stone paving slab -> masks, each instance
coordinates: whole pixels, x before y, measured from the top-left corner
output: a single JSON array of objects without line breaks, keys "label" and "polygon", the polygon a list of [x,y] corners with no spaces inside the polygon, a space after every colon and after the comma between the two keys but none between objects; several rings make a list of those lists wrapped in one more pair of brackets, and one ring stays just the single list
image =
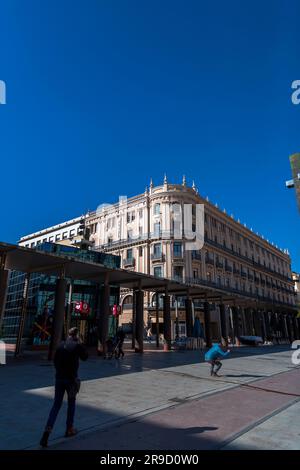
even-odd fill
[{"label": "stone paving slab", "polygon": [[222,449],[226,450],[300,450],[300,432],[299,427],[300,403],[298,402],[272,417],[235,439]]}]

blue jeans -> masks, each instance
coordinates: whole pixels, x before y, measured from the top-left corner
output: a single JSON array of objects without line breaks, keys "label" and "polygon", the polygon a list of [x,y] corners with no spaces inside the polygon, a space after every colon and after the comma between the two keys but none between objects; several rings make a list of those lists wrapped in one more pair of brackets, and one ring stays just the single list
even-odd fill
[{"label": "blue jeans", "polygon": [[66,425],[67,429],[73,426],[75,410],[75,406],[76,398],[72,393],[70,397],[70,389],[73,382],[69,380],[65,379],[56,379],[55,386],[55,392],[54,403],[50,412],[46,426],[52,429],[56,420],[58,414],[62,404],[65,392],[67,392],[68,397],[68,401],[67,418]]}]

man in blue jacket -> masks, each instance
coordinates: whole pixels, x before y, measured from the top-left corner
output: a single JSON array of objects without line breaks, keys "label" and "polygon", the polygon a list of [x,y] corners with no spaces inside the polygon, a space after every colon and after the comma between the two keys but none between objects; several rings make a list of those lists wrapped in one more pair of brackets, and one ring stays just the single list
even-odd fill
[{"label": "man in blue jacket", "polygon": [[220,344],[215,344],[206,352],[205,357],[205,361],[207,361],[211,366],[210,371],[210,375],[218,377],[218,372],[222,366],[222,364],[220,360],[218,360],[222,357],[226,357],[231,352],[229,351],[227,342],[224,346]]}]

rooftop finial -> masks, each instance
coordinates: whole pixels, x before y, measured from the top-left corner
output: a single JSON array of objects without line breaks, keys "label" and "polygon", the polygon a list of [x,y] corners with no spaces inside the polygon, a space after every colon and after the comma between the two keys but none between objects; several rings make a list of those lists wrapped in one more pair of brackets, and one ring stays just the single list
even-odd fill
[{"label": "rooftop finial", "polygon": [[185,175],[183,175],[182,186],[186,186],[186,179]]},{"label": "rooftop finial", "polygon": [[195,183],[193,179],[192,186],[192,188],[195,192],[196,188]]},{"label": "rooftop finial", "polygon": [[167,177],[165,172],[164,177],[164,184],[167,184]]},{"label": "rooftop finial", "polygon": [[150,188],[153,188],[153,181],[151,176],[150,181]]}]

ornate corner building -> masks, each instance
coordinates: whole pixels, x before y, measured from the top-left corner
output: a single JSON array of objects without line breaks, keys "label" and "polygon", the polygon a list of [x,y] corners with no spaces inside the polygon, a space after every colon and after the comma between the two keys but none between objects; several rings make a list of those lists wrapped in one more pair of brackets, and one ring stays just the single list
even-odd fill
[{"label": "ornate corner building", "polygon": [[[165,175],[163,184],[155,187],[151,181],[144,193],[129,199],[123,198],[116,204],[100,207],[94,212],[88,214],[85,221],[93,249],[121,256],[121,267],[159,277],[177,280],[185,284],[188,290],[189,285],[209,286],[215,289],[216,301],[211,303],[211,328],[213,338],[221,337],[222,317],[227,331],[233,330],[234,316],[238,326],[235,330],[242,334],[254,334],[268,337],[271,326],[281,324],[281,332],[279,336],[290,338],[292,329],[296,333],[299,327],[298,322],[295,318],[296,308],[294,283],[292,279],[291,260],[287,250],[281,250],[211,203],[199,195],[194,183],[191,187],[187,186],[185,176],[181,184],[169,184]],[[176,336],[175,327],[181,335],[186,335],[186,294],[171,297],[172,337]],[[162,329],[162,310],[159,317],[160,325],[155,326],[156,294],[144,293],[144,325]],[[130,324],[134,315],[134,293],[123,289],[121,293],[122,314],[120,320],[124,324]],[[203,245],[201,249],[191,249],[191,234],[195,234],[197,223],[197,208],[200,204],[204,209]],[[192,300],[193,317],[198,317],[204,324],[203,299]],[[222,301],[222,292],[228,296],[229,292],[232,296],[232,301],[224,305]],[[187,212],[186,207],[191,208],[190,226],[186,227]],[[159,309],[162,309],[163,298],[159,299]]]}]

